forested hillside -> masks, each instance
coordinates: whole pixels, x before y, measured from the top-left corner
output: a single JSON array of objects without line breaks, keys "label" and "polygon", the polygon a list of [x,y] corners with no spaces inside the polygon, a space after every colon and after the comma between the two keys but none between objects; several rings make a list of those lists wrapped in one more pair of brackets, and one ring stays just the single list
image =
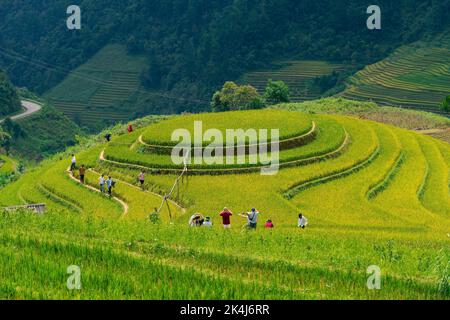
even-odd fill
[{"label": "forested hillside", "polygon": [[19,98],[16,90],[9,80],[9,79],[4,71],[0,70],[0,120],[4,116],[14,113],[20,110],[21,106]]},{"label": "forested hillside", "polygon": [[246,71],[267,67],[276,59],[291,58],[305,59],[309,58],[364,65],[378,61],[400,45],[438,33],[449,27],[448,11],[450,0],[407,0],[400,2],[381,0],[377,3],[382,9],[382,30],[371,31],[366,28],[368,2],[360,0],[276,0],[253,1],[241,0],[179,0],[169,1],[123,0],[118,1],[104,0],[81,0],[77,3],[82,9],[82,30],[69,31],[66,26],[66,9],[73,2],[66,0],[2,0],[0,7],[0,66],[6,68],[16,86],[26,86],[39,93],[44,93],[57,84],[72,70],[85,62],[106,45],[113,43],[126,44],[129,53],[144,55],[148,60],[148,67],[142,72],[141,81],[147,88],[160,90],[178,98],[172,101],[187,110],[207,109],[210,96],[225,80],[236,79]]},{"label": "forested hillside", "polygon": [[21,159],[25,159],[35,161],[39,161],[53,154],[61,151],[73,145],[77,142],[77,135],[82,134],[80,128],[68,118],[38,97],[25,89],[17,89],[11,86],[11,89],[20,105],[20,99],[34,101],[41,105],[41,109],[22,118],[13,120],[9,118],[0,123],[0,153],[5,151]]}]

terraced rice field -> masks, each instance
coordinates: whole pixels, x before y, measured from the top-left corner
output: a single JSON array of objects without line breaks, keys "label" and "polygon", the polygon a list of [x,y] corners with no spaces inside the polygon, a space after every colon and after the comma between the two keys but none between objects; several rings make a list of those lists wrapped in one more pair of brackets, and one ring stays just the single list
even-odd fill
[{"label": "terraced rice field", "polygon": [[[87,185],[80,184],[66,171],[71,159],[67,154],[46,162],[0,192],[0,206],[45,201],[50,211],[46,216],[38,218],[27,214],[2,214],[0,228],[0,278],[0,297],[17,298],[128,299],[227,299],[449,299],[448,278],[450,211],[449,183],[450,145],[426,136],[394,127],[344,116],[316,115],[271,110],[261,112],[258,120],[249,112],[238,113],[243,121],[234,122],[235,113],[219,114],[217,127],[229,120],[234,128],[277,126],[271,119],[282,118],[280,136],[294,138],[295,144],[281,144],[281,166],[277,175],[263,176],[248,166],[212,167],[202,164],[188,170],[160,215],[161,222],[155,225],[148,218],[172,187],[180,169],[171,166],[166,155],[146,147],[146,141],[158,142],[160,147],[172,144],[163,128],[171,128],[178,123],[189,129],[195,120],[205,120],[211,128],[214,124],[213,117],[206,115],[171,118],[129,134],[115,137],[109,144],[98,143],[77,153],[78,163],[88,166]],[[63,288],[66,266],[80,264],[83,270],[83,289],[77,293]],[[112,199],[98,192],[97,180],[100,173],[111,175],[118,182]],[[245,220],[236,215],[253,207],[260,211],[259,226],[255,232],[242,229]],[[366,268],[373,264],[382,269],[382,290],[368,290]],[[188,228],[187,221],[196,211],[212,217],[214,228]],[[219,213],[225,205],[233,212],[231,230],[223,230]],[[297,216],[300,211],[309,218],[309,225],[305,230],[297,229]],[[137,177],[141,169],[146,171],[146,181],[142,190],[138,185]],[[266,230],[261,226],[267,218],[275,222],[274,230]],[[308,139],[295,139],[303,136],[311,133]],[[284,165],[285,158],[292,163]],[[33,290],[27,288],[33,282]]]},{"label": "terraced rice field", "polygon": [[96,54],[93,58],[70,74],[64,81],[46,94],[46,98],[50,100],[55,107],[83,126],[99,129],[116,122],[130,120],[133,116],[133,112],[126,104],[137,92],[144,91],[140,84],[140,75],[147,65],[146,58],[127,55],[126,48],[118,45],[109,45]]},{"label": "terraced rice field", "polygon": [[15,170],[16,165],[14,161],[10,158],[4,155],[0,155],[0,175],[5,175],[13,173]]},{"label": "terraced rice field", "polygon": [[3,189],[2,188],[13,180],[17,178],[17,165],[16,161],[5,155],[0,155],[0,189]]},{"label": "terraced rice field", "polygon": [[427,130],[422,132],[425,134],[434,137],[434,138],[442,140],[448,143],[450,143],[450,129],[440,129],[436,130]]},{"label": "terraced rice field", "polygon": [[439,106],[450,91],[450,38],[445,38],[437,44],[427,44],[419,43],[402,47],[395,51],[390,57],[375,64],[368,66],[363,70],[350,79],[347,89],[340,95],[348,99],[363,100],[371,100],[378,103],[423,110],[445,114],[444,112],[439,110]]},{"label": "terraced rice field", "polygon": [[265,70],[252,72],[245,74],[239,82],[252,85],[262,94],[263,94],[270,79],[275,81],[282,80],[288,85],[291,91],[291,102],[301,102],[307,100],[313,100],[319,98],[321,94],[318,89],[312,86],[312,81],[317,77],[331,74],[334,71],[341,71],[346,69],[345,65],[326,62],[327,61],[286,61],[278,64],[279,68],[272,70]]}]

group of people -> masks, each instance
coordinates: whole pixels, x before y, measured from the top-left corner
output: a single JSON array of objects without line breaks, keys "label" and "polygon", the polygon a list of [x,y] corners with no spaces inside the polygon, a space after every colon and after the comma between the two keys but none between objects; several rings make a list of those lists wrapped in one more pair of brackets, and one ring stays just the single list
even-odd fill
[{"label": "group of people", "polygon": [[[246,228],[254,230],[257,228],[260,212],[253,207],[250,212],[239,214],[238,216],[245,218],[247,221]],[[99,189],[101,193],[107,193],[112,198],[112,190],[115,186],[116,183],[111,176],[106,177],[103,173],[99,178]],[[189,221],[190,226],[195,227],[212,227],[213,225],[211,217],[204,217],[200,214],[195,214]],[[219,214],[222,219],[222,224],[225,229],[231,228],[231,218],[233,214],[228,208],[224,208],[220,214]],[[308,219],[304,215],[300,213],[298,217],[298,227],[304,229],[305,229],[308,223]],[[79,169],[79,178],[81,183],[84,184],[85,180],[86,168],[84,164]],[[138,176],[138,180],[142,189],[144,189],[145,179],[145,173],[142,169]],[[74,172],[76,168],[76,164],[77,160],[76,157],[73,153],[71,162],[70,171]],[[268,219],[263,226],[267,229],[273,229],[275,226],[272,220]],[[108,133],[104,136],[107,142],[111,142],[111,134]],[[128,133],[132,133],[134,129],[130,123],[127,128]]]},{"label": "group of people", "polygon": [[[106,133],[104,137],[106,141],[107,142],[111,142],[112,136],[113,135],[109,132],[107,133]],[[133,133],[134,131],[133,125],[131,124],[130,123],[127,127],[128,134],[129,133]]]},{"label": "group of people", "polygon": [[[99,189],[101,193],[107,193],[111,198],[112,194],[112,190],[115,186],[116,182],[112,178],[111,176],[107,176],[103,174],[99,178]],[[79,172],[79,177],[80,183],[85,184],[86,169],[85,165],[81,165],[78,170]],[[71,157],[70,171],[73,173],[77,167],[77,159],[74,153]],[[144,188],[145,176],[144,170],[139,175],[138,179],[142,188]],[[111,133],[107,133],[104,137],[107,142],[111,142],[112,135]],[[133,124],[129,124],[127,127],[128,134],[134,132]]]},{"label": "group of people", "polygon": [[99,177],[99,185],[100,191],[101,193],[105,193],[105,185],[107,189],[106,189],[109,196],[112,197],[112,190],[115,186],[116,183],[115,182],[110,175],[109,177],[108,177],[103,174]]},{"label": "group of people", "polygon": [[[251,230],[257,229],[258,223],[258,218],[260,213],[256,208],[252,208],[250,212],[239,214],[238,216],[245,218],[247,221],[245,227]],[[210,217],[203,218],[202,214],[195,214],[191,219],[189,223],[191,227],[201,227],[205,226],[208,227],[212,227],[212,221]],[[225,229],[231,228],[231,218],[233,214],[228,208],[224,208],[220,214],[219,214],[222,219],[222,224]],[[298,217],[298,228],[305,229],[308,223],[308,220],[301,212]],[[272,220],[268,219],[263,226],[267,229],[273,229],[275,226]]]},{"label": "group of people", "polygon": [[[107,176],[103,174],[99,177],[99,189],[101,193],[107,193],[111,198],[112,196],[112,190],[115,186],[116,182],[113,180],[111,176]],[[86,168],[84,164],[79,167],[78,172],[79,170],[79,179],[80,183],[85,184],[85,182]],[[76,157],[73,153],[72,156],[70,170],[73,173],[76,169],[76,161],[77,163]],[[143,185],[143,181],[141,184]]]},{"label": "group of people", "polygon": [[[85,179],[86,169],[85,165],[81,165],[78,170],[79,170],[79,177],[80,183],[84,184],[85,183]],[[75,155],[73,153],[72,156],[70,170],[72,173],[76,170],[76,166],[77,160]]]}]

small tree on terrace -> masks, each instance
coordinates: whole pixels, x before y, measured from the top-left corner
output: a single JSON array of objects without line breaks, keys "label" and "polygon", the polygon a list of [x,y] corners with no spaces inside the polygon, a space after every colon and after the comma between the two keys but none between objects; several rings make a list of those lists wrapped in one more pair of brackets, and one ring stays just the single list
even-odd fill
[{"label": "small tree on terrace", "polygon": [[274,103],[274,104],[279,103],[285,103],[290,102],[290,90],[288,86],[285,82],[281,81],[275,81],[269,80],[268,84],[265,90],[265,94],[264,96],[267,102]]},{"label": "small tree on terrace", "polygon": [[213,96],[211,103],[211,107],[214,112],[231,111],[236,110],[240,110],[259,109],[264,107],[264,100],[254,87],[247,85],[240,86],[233,82],[226,82],[221,90],[216,92]]},{"label": "small tree on terrace", "polygon": [[441,108],[441,109],[445,111],[450,112],[450,95],[446,97],[442,103]]}]

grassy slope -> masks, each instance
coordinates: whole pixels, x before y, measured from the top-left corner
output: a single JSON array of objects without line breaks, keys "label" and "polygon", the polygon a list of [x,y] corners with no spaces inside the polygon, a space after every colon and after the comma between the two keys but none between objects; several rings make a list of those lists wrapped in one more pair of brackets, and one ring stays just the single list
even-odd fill
[{"label": "grassy slope", "polygon": [[187,129],[193,138],[194,136],[194,121],[201,121],[203,133],[207,130],[212,128],[220,130],[225,139],[227,129],[237,129],[241,128],[245,130],[250,129],[258,130],[263,129],[271,130],[280,128],[280,123],[284,123],[280,132],[280,139],[285,139],[304,134],[309,131],[312,122],[300,115],[293,115],[292,118],[285,116],[290,113],[282,112],[276,112],[269,110],[252,110],[250,111],[237,111],[230,113],[212,113],[185,115],[155,125],[148,128],[143,135],[143,140],[148,143],[172,145],[177,145],[170,140],[174,130],[181,129]]},{"label": "grassy slope", "polygon": [[[145,114],[145,109],[155,93],[143,89],[140,85],[140,75],[147,67],[147,61],[145,57],[128,55],[125,47],[118,45],[108,45],[87,62],[72,72],[64,81],[48,92],[45,95],[56,107],[82,127],[91,130],[98,130],[120,121],[127,121],[139,115]],[[153,105],[153,115],[162,111]]]},{"label": "grassy slope", "polygon": [[68,147],[76,143],[76,136],[82,132],[72,121],[49,105],[44,105],[43,109],[38,113],[29,117],[16,121],[25,132],[25,136],[13,139],[12,146],[13,152],[22,158],[29,160],[39,160],[61,151]]},{"label": "grassy slope", "polygon": [[0,155],[0,175],[4,174],[4,175],[12,173],[15,171],[15,167],[16,165],[13,159],[10,158],[4,155]]},{"label": "grassy slope", "polygon": [[5,155],[0,154],[0,189],[1,189],[5,186],[14,181],[19,177],[19,170],[17,162],[13,159]]},{"label": "grassy slope", "polygon": [[350,79],[348,87],[341,95],[344,97],[359,100],[372,100],[379,103],[398,106],[411,107],[435,112],[439,112],[439,106],[450,90],[450,36],[444,36],[430,43],[420,42],[402,47],[397,50],[388,58],[366,68]]},{"label": "grassy slope", "polygon": [[290,88],[292,101],[296,102],[315,99],[319,98],[321,94],[319,89],[313,86],[313,80],[317,77],[326,75],[330,75],[334,71],[342,71],[347,68],[345,65],[332,63],[325,61],[284,61],[286,62],[275,63],[276,69],[270,70],[265,70],[250,72],[242,76],[242,78],[238,82],[253,85],[260,93],[264,93],[265,88],[269,80],[281,80],[288,84]]},{"label": "grassy slope", "polygon": [[[282,123],[287,123],[293,120],[297,120],[297,125],[296,130],[304,130],[311,126],[311,120],[322,129],[315,131],[315,136],[314,141],[306,145],[292,146],[285,149],[281,148],[279,154],[280,163],[284,163],[297,160],[310,158],[316,156],[324,155],[339,149],[343,144],[346,137],[343,127],[337,123],[332,119],[322,118],[306,117],[300,115],[295,117],[291,116]],[[152,168],[183,168],[183,165],[174,165],[170,154],[159,154],[140,149],[142,145],[136,141],[143,131],[151,136],[155,136],[154,133],[159,131],[154,128],[160,128],[166,124],[169,129],[172,121],[165,121],[149,128],[148,130],[138,131],[130,135],[119,138],[115,142],[108,145],[105,149],[105,157],[110,160],[125,163],[131,163]],[[228,168],[231,166],[225,164],[228,159],[225,152],[221,158],[224,164],[205,165],[204,161],[198,163],[192,153],[191,165],[191,169],[195,168],[200,169],[209,169],[213,167],[220,168]],[[236,164],[232,167],[239,167],[243,168],[249,166],[249,156],[246,156],[246,162],[242,165],[237,164],[237,156],[231,158]],[[284,127],[280,133],[283,137],[286,134],[289,138],[289,128],[285,132]],[[261,166],[259,156],[257,164],[253,163],[252,166]],[[254,121],[253,117],[246,120]],[[273,111],[266,114],[270,115],[274,113]],[[280,115],[286,114],[286,112],[281,112]],[[262,125],[262,121],[256,125]],[[269,151],[267,155],[272,155]],[[176,123],[181,122],[177,119]],[[300,131],[299,134],[304,133]]]},{"label": "grassy slope", "polygon": [[18,158],[30,161],[39,161],[47,157],[76,144],[76,136],[82,133],[78,126],[65,116],[43,100],[39,98],[34,94],[25,89],[19,89],[20,98],[39,102],[43,107],[39,112],[28,117],[16,120],[16,123],[19,124],[24,134],[23,136],[14,137],[11,143],[11,152]]},{"label": "grassy slope", "polygon": [[[0,203],[6,205],[19,200],[46,201],[54,211],[70,208],[68,201],[84,207],[82,216],[51,213],[42,219],[13,215],[3,215],[1,246],[2,263],[0,273],[5,280],[0,287],[1,297],[18,298],[253,298],[387,298],[391,299],[448,298],[448,287],[437,286],[449,270],[440,262],[448,260],[448,180],[450,146],[436,140],[401,129],[347,117],[329,116],[349,132],[352,143],[340,157],[282,170],[275,177],[256,174],[190,177],[181,183],[179,201],[188,207],[186,215],[171,203],[174,224],[153,225],[144,217],[162,200],[151,192],[167,192],[176,177],[168,175],[147,177],[146,191],[140,191],[131,185],[136,184],[137,170],[107,166],[98,162],[98,155],[105,146],[100,142],[78,154],[78,159],[96,171],[108,173],[119,179],[116,195],[130,204],[130,214],[121,217],[121,208],[117,203],[81,187],[67,177],[65,170],[69,162],[69,153],[45,163],[2,191]],[[201,212],[212,216],[215,224],[220,225],[217,213],[225,204],[237,213],[255,206],[262,211],[261,221],[272,217],[277,227],[272,231],[260,230],[254,233],[241,232],[240,226],[244,221],[235,215],[232,220],[233,229],[226,232],[217,226],[211,230],[190,229],[185,226],[189,213]],[[65,279],[65,268],[74,263],[83,266],[83,290],[76,293],[62,289]],[[379,264],[383,273],[383,289],[374,293],[366,288],[366,267]],[[302,232],[296,228],[296,215],[301,209],[310,220],[310,227]],[[382,184],[382,191],[373,199],[366,196],[373,186]],[[40,184],[48,187],[53,195],[42,193],[35,187]],[[304,188],[295,187],[318,179],[323,181]],[[41,290],[27,290],[28,283],[38,283]],[[96,173],[90,173],[88,183],[96,184]],[[168,219],[169,212],[166,208],[162,214],[163,222]],[[282,195],[292,189],[290,201]],[[231,265],[232,269],[224,275],[223,268]],[[396,161],[401,153],[405,156],[403,162]],[[20,274],[8,271],[13,269],[21,270]],[[94,216],[101,216],[103,221],[97,221]],[[256,268],[259,272],[246,272]]]}]

